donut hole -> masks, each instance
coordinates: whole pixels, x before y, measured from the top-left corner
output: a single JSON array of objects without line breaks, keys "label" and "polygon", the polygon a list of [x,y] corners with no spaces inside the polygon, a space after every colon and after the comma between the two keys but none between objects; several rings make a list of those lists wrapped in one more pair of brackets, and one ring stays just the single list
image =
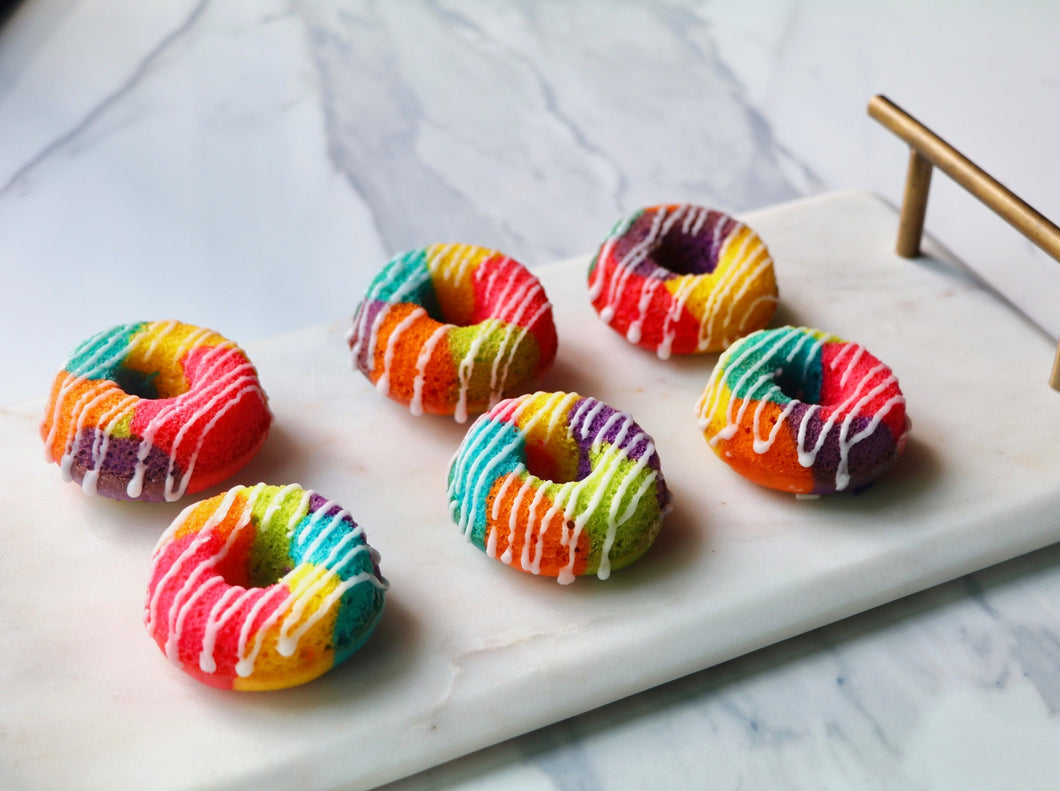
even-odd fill
[{"label": "donut hole", "polygon": [[820,400],[820,391],[821,387],[820,376],[815,377],[803,375],[800,372],[784,367],[775,369],[773,380],[775,385],[779,387],[782,393],[789,398],[809,405],[818,404]]},{"label": "donut hole", "polygon": [[223,578],[228,585],[241,587],[249,589],[256,588],[267,588],[281,581],[288,572],[292,571],[285,559],[283,564],[256,561],[254,557],[247,558],[236,553],[227,555],[214,569]]},{"label": "donut hole", "polygon": [[701,275],[713,273],[717,263],[711,244],[711,240],[701,235],[695,235],[675,229],[661,238],[652,251],[652,260],[659,266],[677,275]]},{"label": "donut hole", "polygon": [[160,393],[157,384],[158,371],[147,372],[123,367],[117,371],[114,377],[116,384],[127,394],[143,399],[155,399],[169,397]]},{"label": "donut hole", "polygon": [[216,573],[220,575],[229,586],[249,588],[268,586],[252,580],[246,559],[236,554],[229,553],[218,562],[214,569]]},{"label": "donut hole", "polygon": [[468,310],[465,305],[448,300],[443,301],[436,295],[431,294],[422,300],[421,305],[431,319],[439,323],[452,325],[460,327],[467,326],[471,324],[467,317]]},{"label": "donut hole", "polygon": [[564,448],[559,440],[551,438],[542,439],[528,438],[525,448],[526,458],[526,468],[529,473],[540,479],[559,484],[577,481],[585,476],[579,474],[575,455],[575,462],[571,463],[567,460],[571,458],[568,449]]}]

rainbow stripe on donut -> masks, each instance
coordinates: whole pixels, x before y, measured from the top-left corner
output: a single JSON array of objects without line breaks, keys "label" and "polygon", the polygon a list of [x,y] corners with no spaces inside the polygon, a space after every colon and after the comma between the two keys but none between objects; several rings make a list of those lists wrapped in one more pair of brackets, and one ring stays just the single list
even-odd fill
[{"label": "rainbow stripe on donut", "polygon": [[233,474],[255,454],[267,436],[272,417],[254,367],[236,344],[211,330],[172,320],[117,325],[80,343],[55,379],[41,429],[48,460],[58,463],[65,480],[78,480],[85,492],[119,499],[171,501],[218,483]]},{"label": "rainbow stripe on donut", "polygon": [[355,366],[383,393],[409,407],[412,414],[428,413],[454,415],[456,421],[465,422],[469,414],[484,411],[503,397],[517,394],[536,383],[552,364],[557,346],[551,306],[538,279],[514,259],[492,250],[468,245],[434,245],[396,257],[375,277],[357,311],[348,340]]},{"label": "rainbow stripe on donut", "polygon": [[367,640],[381,615],[387,583],[378,570],[378,553],[367,544],[365,534],[345,509],[317,494],[294,485],[282,487],[259,484],[251,488],[241,486],[185,508],[161,538],[154,552],[144,612],[145,625],[165,655],[190,675],[209,686],[242,690],[259,690],[289,687],[311,680],[348,658]]},{"label": "rainbow stripe on donut", "polygon": [[686,204],[647,207],[632,214],[613,228],[589,267],[589,292],[591,302],[603,320],[633,344],[654,351],[662,360],[676,354],[720,351],[742,335],[766,326],[775,311],[777,291],[772,259],[763,241],[750,227],[720,212]]},{"label": "rainbow stripe on donut", "polygon": [[763,486],[800,494],[821,494],[863,488],[892,466],[904,447],[909,426],[904,397],[892,370],[860,346],[815,329],[787,327],[755,332],[731,346],[721,356],[698,403],[699,424],[713,450],[739,473]]},{"label": "rainbow stripe on donut", "polygon": [[529,573],[555,577],[565,585],[578,576],[595,573],[601,580],[640,557],[654,540],[671,503],[653,441],[627,413],[620,412],[598,400],[573,393],[538,393],[501,401],[473,424],[450,466],[448,491],[452,516],[466,537],[490,556]]}]

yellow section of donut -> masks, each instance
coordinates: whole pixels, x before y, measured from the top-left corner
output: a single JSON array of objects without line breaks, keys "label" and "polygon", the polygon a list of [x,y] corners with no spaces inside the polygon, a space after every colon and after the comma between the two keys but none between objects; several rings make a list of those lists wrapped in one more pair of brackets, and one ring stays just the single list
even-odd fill
[{"label": "yellow section of donut", "polygon": [[462,325],[470,323],[475,302],[474,285],[471,275],[481,263],[496,254],[493,250],[466,244],[430,245],[426,250],[426,265],[431,277],[433,286],[447,323]]},{"label": "yellow section of donut", "polygon": [[182,360],[188,351],[197,346],[218,344],[224,342],[223,337],[211,330],[173,321],[158,321],[148,324],[144,331],[134,337],[124,361],[124,367],[141,373],[152,378],[152,383],[161,398],[168,398],[185,393],[189,387],[184,374]]},{"label": "yellow section of donut", "polygon": [[700,322],[698,351],[720,351],[745,334],[766,324],[773,314],[777,300],[777,288],[771,256],[761,239],[749,226],[741,225],[726,240],[714,271],[705,275],[687,275],[667,280],[664,285],[674,297],[676,305],[687,310]]},{"label": "yellow section of donut", "polygon": [[302,564],[289,573],[280,583],[289,589],[292,597],[276,611],[278,616],[265,630],[250,675],[233,679],[233,689],[248,691],[268,690],[294,686],[313,680],[331,668],[334,662],[333,637],[338,610],[337,598],[341,593],[342,580],[335,572],[322,566]]},{"label": "yellow section of donut", "polygon": [[556,482],[572,481],[577,478],[579,450],[573,434],[568,428],[568,413],[579,397],[577,394],[568,394],[558,401],[554,393],[538,392],[527,397],[520,413],[535,416],[523,424],[522,431],[526,449],[527,463],[531,473],[540,478]]}]

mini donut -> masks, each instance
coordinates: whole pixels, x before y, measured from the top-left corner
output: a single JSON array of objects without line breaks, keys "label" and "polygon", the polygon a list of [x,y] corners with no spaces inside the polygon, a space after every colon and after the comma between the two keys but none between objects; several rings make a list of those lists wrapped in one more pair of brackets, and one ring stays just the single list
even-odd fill
[{"label": "mini donut", "polygon": [[383,393],[408,407],[414,416],[424,412],[454,416],[458,422],[466,422],[469,413],[483,412],[503,397],[521,393],[534,386],[552,364],[558,347],[552,309],[539,280],[518,262],[499,252],[468,245],[434,245],[396,257],[375,277],[357,311],[348,339],[355,365]]},{"label": "mini donut", "polygon": [[578,575],[596,574],[601,580],[640,557],[655,540],[671,501],[652,438],[629,416],[596,399],[572,393],[540,392],[500,402],[473,423],[449,467],[448,492],[452,517],[467,538],[490,556],[526,572],[555,577],[562,584],[569,584]]},{"label": "mini donut", "polygon": [[241,690],[264,690],[284,688],[310,681],[348,658],[368,639],[380,617],[388,584],[378,571],[379,554],[367,544],[364,531],[341,506],[295,484],[282,487],[259,484],[251,488],[241,486],[186,507],[163,535],[154,551],[144,611],[146,629],[167,657],[196,680],[213,687]]},{"label": "mini donut", "polygon": [[55,378],[41,428],[48,460],[59,464],[64,479],[77,481],[85,492],[119,500],[172,501],[214,485],[233,475],[259,450],[267,437],[272,417],[256,371],[241,348],[214,331],[172,320],[117,325],[80,343]]},{"label": "mini donut", "polygon": [[894,372],[862,347],[815,329],[784,327],[754,332],[733,344],[721,356],[698,403],[699,425],[714,452],[740,474],[763,486],[804,495],[824,494],[864,488],[893,465],[904,448],[910,424],[906,414],[905,400]]},{"label": "mini donut", "polygon": [[616,225],[591,263],[588,278],[590,299],[601,319],[635,345],[655,352],[663,360],[671,355],[720,351],[742,335],[766,326],[774,314],[778,296],[772,258],[760,237],[749,227],[721,212],[687,204],[670,204],[641,209]]}]

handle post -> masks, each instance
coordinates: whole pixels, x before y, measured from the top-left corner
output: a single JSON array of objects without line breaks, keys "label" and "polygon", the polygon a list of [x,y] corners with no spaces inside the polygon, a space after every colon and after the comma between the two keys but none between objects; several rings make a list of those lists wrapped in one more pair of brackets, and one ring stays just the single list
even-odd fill
[{"label": "handle post", "polygon": [[[900,217],[896,253],[907,258],[919,255],[933,167],[940,169],[1010,224],[1056,261],[1060,262],[1060,228],[1046,218],[932,131],[882,95],[876,95],[868,103],[868,114],[910,146],[910,156]],[[1060,345],[1058,345],[1049,383],[1054,390],[1060,391]]]}]

